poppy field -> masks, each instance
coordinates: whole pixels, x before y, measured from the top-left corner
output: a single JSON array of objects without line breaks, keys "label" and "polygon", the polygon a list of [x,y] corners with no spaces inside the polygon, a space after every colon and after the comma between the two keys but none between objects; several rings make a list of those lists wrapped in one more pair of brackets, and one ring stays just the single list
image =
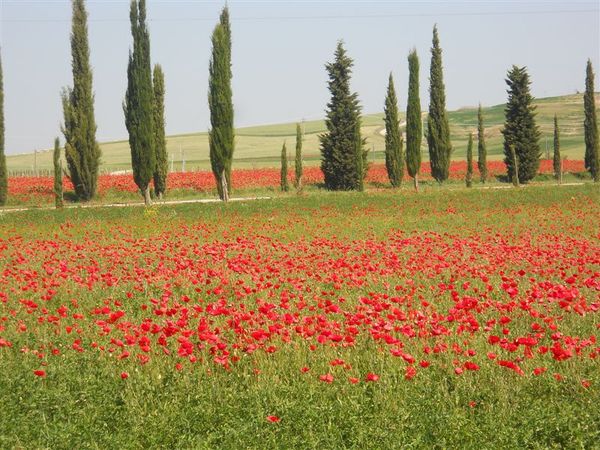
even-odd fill
[{"label": "poppy field", "polygon": [[148,209],[33,211],[0,216],[0,448],[594,448],[600,440],[600,190],[594,185],[578,186],[538,186],[507,190],[456,190],[413,192],[326,193],[233,204],[160,206]]},{"label": "poppy field", "polygon": [[[8,178],[9,199],[14,204],[31,204],[35,206],[54,203],[53,178],[49,176],[25,176]],[[214,195],[216,192],[214,176],[209,170],[198,172],[174,172],[169,174],[168,179],[169,198],[176,198],[188,195]],[[235,169],[232,173],[232,182],[236,192],[261,191],[278,189],[280,182],[280,168],[262,168],[260,169]],[[100,175],[98,181],[98,195],[101,200],[119,198],[138,199],[137,187],[131,173],[112,175],[108,174]],[[366,181],[371,186],[389,186],[389,181],[385,165],[374,162],[370,167]],[[310,187],[323,183],[323,174],[319,166],[309,166],[304,168],[303,181],[305,186]],[[454,161],[450,164],[449,181],[463,182],[467,170],[465,161]],[[583,160],[565,160],[563,170],[569,174],[579,174],[585,172]],[[490,178],[506,175],[506,167],[503,161],[491,161],[487,164]],[[552,160],[541,160],[539,174],[549,176],[553,173]],[[422,168],[421,181],[432,182],[429,164],[423,164]],[[64,186],[65,191],[73,191],[73,185],[67,177]],[[292,183],[294,175],[292,168],[288,175],[289,182]],[[475,180],[480,175],[475,167]],[[409,184],[409,176],[405,172],[405,178]]]}]

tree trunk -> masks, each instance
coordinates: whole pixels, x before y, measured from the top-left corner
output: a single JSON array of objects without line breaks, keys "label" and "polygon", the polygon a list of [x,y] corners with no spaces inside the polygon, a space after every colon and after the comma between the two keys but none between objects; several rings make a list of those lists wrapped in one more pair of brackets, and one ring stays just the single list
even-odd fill
[{"label": "tree trunk", "polygon": [[418,193],[419,191],[418,174],[415,174],[414,179],[413,177],[415,191]]},{"label": "tree trunk", "polygon": [[147,207],[152,205],[152,202],[150,192],[150,187],[148,184],[143,192],[145,205]]},{"label": "tree trunk", "polygon": [[518,161],[514,147],[512,144],[510,148],[511,150],[513,161],[513,178],[512,182],[515,187],[519,187],[520,186],[518,170]]},{"label": "tree trunk", "polygon": [[560,159],[560,168],[558,182],[560,184],[562,184],[563,174],[563,159]]},{"label": "tree trunk", "polygon": [[229,195],[228,190],[227,179],[225,170],[224,169],[221,175],[221,184],[222,198],[221,198],[224,202],[228,202],[229,200]]}]

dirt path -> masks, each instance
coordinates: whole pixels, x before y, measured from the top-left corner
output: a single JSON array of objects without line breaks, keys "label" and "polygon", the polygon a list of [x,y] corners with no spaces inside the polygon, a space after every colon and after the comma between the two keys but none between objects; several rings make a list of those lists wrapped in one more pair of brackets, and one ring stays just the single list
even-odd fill
[{"label": "dirt path", "polygon": [[[91,208],[106,208],[129,207],[142,207],[146,205],[142,202],[130,202],[128,203],[91,204],[78,204],[65,206],[64,209]],[[186,204],[195,204],[220,203],[222,200],[215,198],[210,198],[206,199],[171,200],[163,201],[157,201],[153,203],[153,206],[175,205]],[[57,209],[53,206],[44,206],[42,207],[30,207],[22,208],[0,209],[0,216],[5,213],[10,213],[28,211],[53,210]],[[246,197],[230,198],[229,202],[237,202],[261,200],[267,200],[272,198],[270,197],[263,196],[261,197]]]}]

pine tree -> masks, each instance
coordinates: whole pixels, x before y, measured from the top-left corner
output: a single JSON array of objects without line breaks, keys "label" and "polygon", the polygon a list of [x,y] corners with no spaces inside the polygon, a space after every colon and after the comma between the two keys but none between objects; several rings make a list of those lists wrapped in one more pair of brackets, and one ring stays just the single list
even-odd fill
[{"label": "pine tree", "polygon": [[393,76],[390,74],[384,110],[384,119],[386,132],[385,139],[385,159],[387,172],[390,182],[393,187],[399,187],[402,183],[404,172],[404,159],[402,135],[400,131],[399,122],[398,102],[394,86]]},{"label": "pine tree", "polygon": [[65,155],[70,177],[79,200],[88,201],[96,195],[97,183],[101,154],[100,148],[96,140],[96,126],[94,110],[94,100],[92,84],[92,71],[89,61],[90,55],[88,41],[87,14],[84,0],[72,0],[72,19],[71,44],[73,87],[64,89],[62,93],[62,99],[64,122],[62,129],[65,139]]},{"label": "pine tree", "polygon": [[413,49],[408,56],[409,70],[409,83],[408,100],[406,116],[406,157],[408,174],[413,178],[415,190],[418,192],[419,188],[418,181],[418,177],[421,165],[421,151],[422,127],[421,110],[419,92],[419,61],[416,49]]},{"label": "pine tree", "polygon": [[508,101],[505,108],[505,124],[502,133],[504,137],[504,149],[505,157],[504,161],[507,167],[509,179],[513,179],[513,172],[515,169],[514,160],[510,146],[514,146],[514,152],[516,156],[518,181],[522,183],[526,183],[535,177],[539,168],[541,153],[539,142],[540,132],[535,120],[535,108],[530,90],[530,81],[525,67],[520,68],[513,65],[506,81],[509,87],[508,92]]},{"label": "pine tree", "polygon": [[553,164],[553,169],[555,178],[559,181],[561,181],[562,175],[561,159],[560,148],[560,140],[558,122],[556,114],[555,113],[554,120],[554,138],[553,145],[554,143]]},{"label": "pine tree", "polygon": [[588,58],[586,70],[586,85],[584,97],[584,111],[585,117],[584,121],[585,141],[586,148],[585,153],[585,168],[589,170],[595,182],[600,181],[600,172],[599,139],[598,126],[596,112],[594,88],[594,79],[595,77],[591,61]]},{"label": "pine tree", "polygon": [[303,187],[302,182],[303,169],[302,154],[302,145],[303,141],[302,132],[300,124],[296,124],[296,142],[295,165],[295,186],[298,193],[302,191]]},{"label": "pine tree", "polygon": [[432,55],[430,69],[430,97],[427,138],[429,150],[431,170],[432,177],[440,183],[448,179],[450,160],[452,149],[448,120],[446,111],[445,90],[443,79],[442,52],[440,47],[437,26],[434,26],[433,33],[433,44],[431,50]]},{"label": "pine tree", "polygon": [[210,110],[211,130],[209,130],[209,140],[211,167],[216,181],[219,197],[226,202],[231,191],[231,168],[234,149],[234,114],[231,81],[232,77],[231,62],[231,31],[228,8],[226,6],[222,11],[219,22],[214,29],[212,37],[212,54],[209,67],[209,90],[208,101]]},{"label": "pine tree", "polygon": [[161,65],[155,64],[153,73],[154,105],[155,142],[156,162],[155,170],[153,176],[155,193],[158,198],[162,198],[166,194],[168,171],[168,159],[165,134],[165,123],[164,108],[165,88],[164,75]]},{"label": "pine tree", "polygon": [[487,180],[488,175],[487,162],[487,153],[485,141],[485,133],[483,115],[481,104],[479,104],[478,113],[478,160],[477,164],[480,175],[480,182],[484,184]]},{"label": "pine tree", "polygon": [[471,132],[469,135],[467,149],[467,169],[465,181],[466,181],[466,187],[472,187],[473,171],[473,136]]},{"label": "pine tree", "polygon": [[367,151],[364,146],[365,142],[360,133],[360,107],[357,94],[350,92],[350,78],[353,61],[347,55],[341,40],[337,45],[334,62],[328,63],[326,67],[329,77],[328,85],[331,95],[331,99],[327,106],[326,121],[327,132],[320,137],[322,159],[321,168],[324,175],[326,188],[330,190],[360,190],[362,181],[366,175],[367,168]]},{"label": "pine tree", "polygon": [[54,143],[53,159],[54,177],[54,185],[55,205],[57,209],[62,208],[64,204],[63,199],[63,187],[62,170],[62,166],[60,158],[60,141],[57,136]]},{"label": "pine tree", "polygon": [[287,150],[285,141],[284,141],[281,152],[281,162],[280,183],[280,187],[283,192],[289,192],[288,175],[288,171]]},{"label": "pine tree", "polygon": [[133,52],[130,51],[128,69],[128,84],[124,106],[126,126],[129,133],[129,140],[134,180],[144,198],[146,205],[151,205],[150,188],[149,184],[153,177],[156,163],[154,113],[154,96],[150,55],[150,43],[149,34],[146,23],[146,0],[132,0],[130,12],[131,29],[133,38]]},{"label": "pine tree", "polygon": [[2,64],[0,55],[0,206],[4,206],[7,202],[8,190],[8,176],[5,152],[5,135],[4,112],[4,100],[3,77]]}]

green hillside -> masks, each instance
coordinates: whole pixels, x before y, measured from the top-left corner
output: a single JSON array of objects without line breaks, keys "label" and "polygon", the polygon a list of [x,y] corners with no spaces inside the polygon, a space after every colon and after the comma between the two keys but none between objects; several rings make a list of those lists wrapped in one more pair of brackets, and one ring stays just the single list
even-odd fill
[{"label": "green hillside", "polygon": [[[541,146],[545,157],[546,147],[552,153],[552,131],[554,114],[558,115],[561,128],[561,151],[570,159],[583,159],[584,151],[583,122],[583,94],[537,99],[537,118],[542,134]],[[295,123],[290,123],[237,129],[234,168],[275,167],[279,165],[279,157],[282,141],[287,140],[290,149],[295,141]],[[180,170],[183,155],[186,170],[210,168],[207,133],[192,133],[167,137],[168,152],[173,161],[173,170]],[[454,150],[453,159],[465,159],[467,137],[469,132],[476,131],[477,110],[475,106],[450,112],[449,117]],[[484,108],[489,159],[502,159],[502,136],[500,131],[504,120],[504,104]],[[127,141],[102,143],[102,171],[130,170],[130,153]],[[372,149],[371,160],[383,162],[384,139],[383,113],[364,116],[362,131]],[[325,130],[324,120],[304,122],[305,137],[304,150],[306,164],[318,164],[320,159],[318,135]],[[23,154],[7,156],[8,171],[32,171],[34,164],[34,154]],[[50,151],[36,153],[35,164],[39,171],[52,170],[52,156]],[[427,160],[426,140],[423,140],[423,161]]]}]

